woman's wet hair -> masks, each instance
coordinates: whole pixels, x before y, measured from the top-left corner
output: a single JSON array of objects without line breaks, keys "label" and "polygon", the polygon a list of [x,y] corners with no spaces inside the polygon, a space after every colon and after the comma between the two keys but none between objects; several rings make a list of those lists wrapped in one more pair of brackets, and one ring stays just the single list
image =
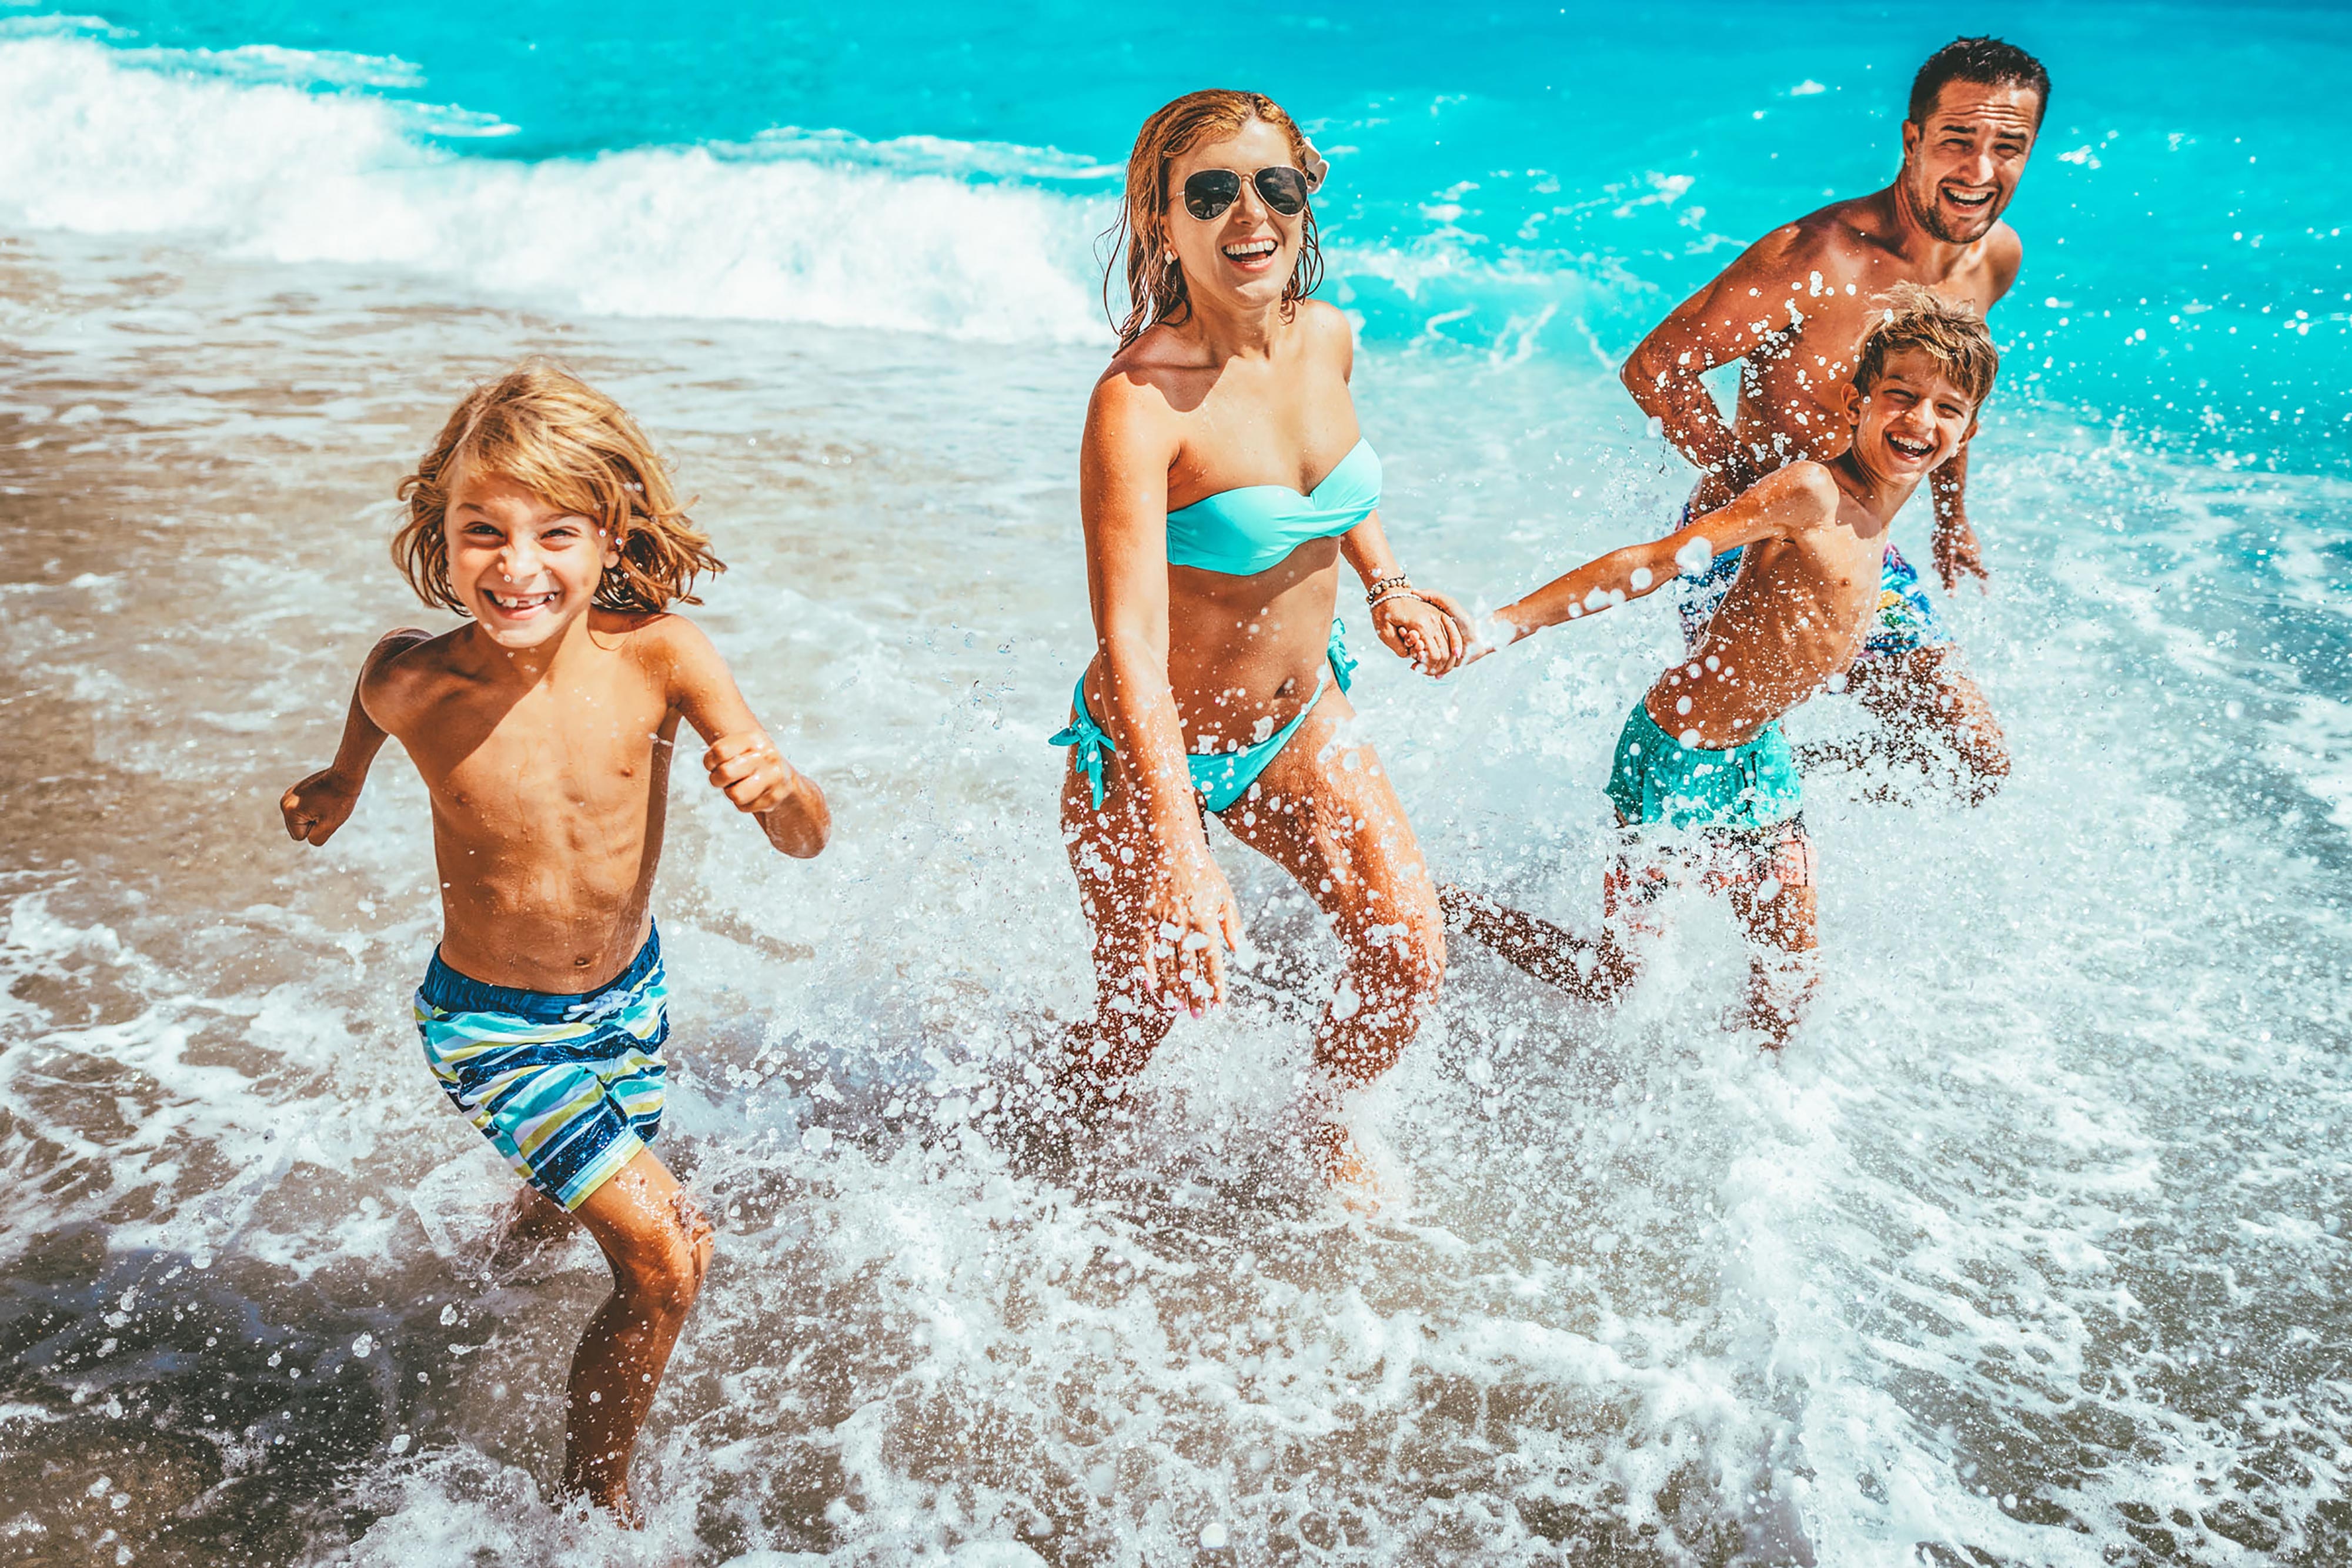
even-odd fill
[{"label": "woman's wet hair", "polygon": [[617,402],[556,365],[532,360],[475,389],[462,401],[397,492],[407,516],[391,544],[395,563],[425,602],[467,614],[450,582],[445,521],[454,468],[461,462],[523,486],[550,504],[593,522],[620,559],[604,571],[592,601],[609,610],[658,612],[674,602],[700,603],[690,590],[698,574],[726,570],[684,509],[670,481],[668,468],[637,424]]},{"label": "woman's wet hair", "polygon": [[1898,282],[1878,298],[1884,312],[1861,342],[1852,376],[1853,385],[1866,393],[1877,383],[1890,357],[1907,350],[1928,354],[1975,407],[1980,407],[1993,388],[2000,358],[1981,316],[1966,304],[1953,301],[1917,283]]},{"label": "woman's wet hair", "polygon": [[[1129,160],[1122,213],[1103,238],[1108,242],[1104,287],[1105,308],[1117,327],[1121,348],[1131,344],[1154,324],[1188,318],[1192,306],[1180,263],[1170,258],[1169,215],[1176,197],[1168,174],[1176,159],[1203,143],[1235,134],[1255,119],[1283,131],[1297,167],[1309,172],[1319,162],[1298,126],[1280,106],[1263,94],[1229,89],[1204,89],[1185,95],[1160,108],[1142,124]],[[1315,290],[1323,274],[1317,224],[1311,203],[1305,210],[1298,257],[1281,299],[1286,320],[1294,313],[1297,301]],[[1129,308],[1122,319],[1112,303],[1110,287],[1123,238]]]},{"label": "woman's wet hair", "polygon": [[2052,87],[2046,68],[2030,53],[2002,40],[1988,37],[1958,37],[1930,56],[1915,76],[1908,100],[1907,120],[1923,126],[1934,110],[1943,87],[1956,80],[1986,87],[2011,86],[2033,91],[2037,99],[2035,124],[2038,129],[2046,114]]}]

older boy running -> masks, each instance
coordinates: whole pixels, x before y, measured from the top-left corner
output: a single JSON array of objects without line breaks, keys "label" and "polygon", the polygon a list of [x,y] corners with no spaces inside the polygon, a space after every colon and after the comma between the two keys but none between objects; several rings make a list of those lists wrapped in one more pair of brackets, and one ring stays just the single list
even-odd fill
[{"label": "older boy running", "polygon": [[[1903,162],[1895,182],[1879,193],[1834,204],[1769,234],[1657,326],[1626,361],[1621,379],[1676,447],[1705,472],[1685,516],[1716,509],[1784,464],[1836,457],[1849,437],[1842,412],[1856,348],[1878,313],[1872,302],[1897,282],[1917,283],[1984,313],[2010,289],[2021,267],[2021,241],[1999,218],[2015,192],[2048,104],[2049,76],[2032,55],[1997,39],[1961,37],[1931,56],[1916,76],[1902,131]],[[1913,734],[1922,727],[1940,737],[1966,768],[1965,791],[1978,802],[1996,792],[2010,766],[2000,730],[1980,692],[1939,628],[1915,571],[1889,544],[1872,631],[1849,688],[1887,727],[1897,754],[1926,758]],[[1987,576],[1964,507],[1967,454],[1963,448],[1933,478],[1935,567],[1948,591],[1967,573]],[[1684,608],[1686,632],[1696,638],[1740,566],[1737,550],[1716,556]],[[1727,427],[1701,375],[1730,361],[1743,361],[1736,423]]]},{"label": "older boy running", "polygon": [[1779,1047],[1798,1020],[1811,988],[1815,929],[1814,855],[1801,819],[1801,785],[1780,718],[1851,666],[1877,610],[1879,571],[1891,521],[1916,487],[1961,452],[1997,371],[1998,357],[1979,317],[1920,286],[1901,284],[1860,347],[1834,422],[1840,455],[1825,463],[1799,459],[1764,476],[1732,501],[1660,540],[1620,549],[1582,566],[1496,612],[1480,640],[1499,648],[1543,628],[1643,596],[1722,551],[1745,549],[1750,558],[1685,662],[1666,669],[1632,710],[1620,737],[1607,788],[1629,841],[1603,889],[1608,925],[1596,943],[1453,887],[1440,890],[1450,920],[1528,972],[1596,1000],[1611,999],[1634,975],[1637,956],[1624,937],[1650,924],[1646,906],[1673,881],[1691,877],[1728,896],[1754,952],[1748,1020]]}]

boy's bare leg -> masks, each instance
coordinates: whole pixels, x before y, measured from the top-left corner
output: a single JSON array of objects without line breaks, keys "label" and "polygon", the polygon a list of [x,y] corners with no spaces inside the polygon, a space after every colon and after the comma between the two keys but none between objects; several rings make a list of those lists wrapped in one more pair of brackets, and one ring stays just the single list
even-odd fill
[{"label": "boy's bare leg", "polygon": [[629,1497],[628,1470],[634,1447],[690,1306],[698,1295],[712,1252],[713,1227],[653,1153],[643,1150],[572,1212],[601,1246],[614,1275],[614,1291],[592,1317],[574,1356],[570,1374],[563,1485],[635,1526],[640,1519]]},{"label": "boy's bare leg", "polygon": [[1439,888],[1439,897],[1448,926],[1468,935],[1529,976],[1557,987],[1583,1000],[1598,1004],[1612,1002],[1639,974],[1638,961],[1611,928],[1589,937],[1451,883]]},{"label": "boy's bare leg", "polygon": [[494,1272],[520,1264],[568,1239],[574,1229],[574,1218],[559,1205],[532,1187],[521,1187],[492,1243],[489,1266]]},{"label": "boy's bare leg", "polygon": [[1924,766],[1933,763],[1934,755],[1918,738],[1922,732],[1935,737],[1961,762],[1961,789],[1970,804],[1982,804],[1999,791],[2011,768],[2004,737],[1989,704],[1952,644],[1937,644],[1857,662],[1848,674],[1848,691],[1879,721],[1885,731],[1882,748],[1899,758]]},{"label": "boy's bare leg", "polygon": [[1762,873],[1736,882],[1727,888],[1734,914],[1743,927],[1752,952],[1747,998],[1747,1025],[1765,1031],[1770,1050],[1781,1049],[1809,1007],[1817,985],[1817,900],[1812,847],[1801,824],[1793,824],[1756,869]]}]

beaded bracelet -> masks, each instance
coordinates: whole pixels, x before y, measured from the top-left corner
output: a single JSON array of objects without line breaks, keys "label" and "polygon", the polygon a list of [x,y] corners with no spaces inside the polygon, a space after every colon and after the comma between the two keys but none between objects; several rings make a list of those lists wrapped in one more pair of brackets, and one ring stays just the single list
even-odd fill
[{"label": "beaded bracelet", "polygon": [[1410,591],[1409,573],[1401,572],[1376,580],[1367,590],[1368,604],[1376,604],[1385,598],[1393,596],[1399,591]]}]

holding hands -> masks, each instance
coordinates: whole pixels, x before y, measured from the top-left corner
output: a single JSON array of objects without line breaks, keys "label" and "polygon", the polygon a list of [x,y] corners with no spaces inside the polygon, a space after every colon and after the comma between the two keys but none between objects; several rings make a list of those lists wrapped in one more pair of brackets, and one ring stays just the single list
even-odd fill
[{"label": "holding hands", "polygon": [[1367,594],[1374,628],[1383,643],[1423,673],[1433,677],[1443,676],[1463,661],[1471,640],[1469,617],[1451,596],[1433,590],[1416,589],[1402,572],[1375,581]]}]

